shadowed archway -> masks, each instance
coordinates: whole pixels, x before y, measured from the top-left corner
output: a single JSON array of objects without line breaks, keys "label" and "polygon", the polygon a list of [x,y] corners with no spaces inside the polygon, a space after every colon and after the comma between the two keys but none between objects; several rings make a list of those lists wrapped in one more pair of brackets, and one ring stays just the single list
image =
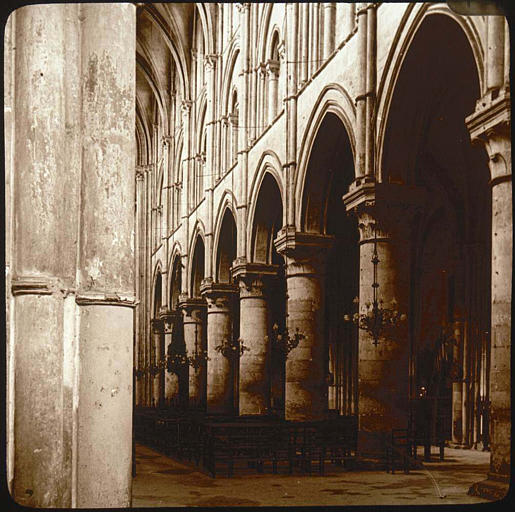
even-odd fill
[{"label": "shadowed archway", "polygon": [[488,444],[488,384],[490,341],[491,194],[489,184],[489,171],[484,150],[471,145],[464,118],[473,112],[480,93],[478,72],[469,41],[457,23],[445,15],[428,15],[418,30],[403,62],[392,100],[387,124],[382,166],[384,179],[392,182],[418,186],[426,195],[426,202],[419,215],[418,226],[412,248],[413,256],[411,301],[413,314],[410,323],[412,346],[410,369],[410,396],[415,410],[420,411],[421,400],[425,400],[426,413],[416,412],[418,429],[424,430],[430,416],[431,434],[467,447]]}]

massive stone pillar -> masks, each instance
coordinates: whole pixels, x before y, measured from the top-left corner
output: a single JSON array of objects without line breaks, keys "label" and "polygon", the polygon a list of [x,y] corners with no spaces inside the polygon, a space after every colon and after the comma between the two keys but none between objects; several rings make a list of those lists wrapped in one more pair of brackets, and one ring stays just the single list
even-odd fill
[{"label": "massive stone pillar", "polygon": [[164,392],[163,371],[160,367],[161,355],[161,348],[164,336],[164,322],[160,317],[151,319],[152,328],[151,339],[152,339],[150,371],[152,395],[151,400],[152,407],[162,407],[164,400]]},{"label": "massive stone pillar", "polygon": [[[16,502],[27,507],[70,507],[72,503],[73,444],[74,426],[73,421],[76,347],[74,290],[80,179],[80,104],[67,96],[68,92],[78,93],[78,84],[80,45],[78,38],[78,12],[69,12],[66,5],[36,5],[22,7],[12,14],[15,26],[14,118],[14,223],[15,229],[10,328],[10,343],[14,344],[13,370],[14,400],[14,431],[11,438],[14,446],[12,494]],[[77,19],[67,26],[67,11]]]},{"label": "massive stone pillar", "polygon": [[275,241],[276,250],[285,257],[286,265],[287,293],[287,327],[291,337],[297,328],[304,338],[300,340],[299,345],[290,352],[286,361],[285,406],[285,420],[313,420],[322,418],[327,411],[328,403],[326,378],[327,372],[327,363],[326,356],[327,348],[324,337],[324,291],[325,257],[333,242],[333,237],[295,232],[292,228],[282,228]]},{"label": "massive stone pillar", "polygon": [[236,260],[232,268],[233,276],[239,282],[240,300],[240,340],[249,350],[244,352],[240,358],[239,373],[239,415],[264,415],[269,412],[270,404],[270,349],[268,337],[268,304],[265,292],[266,281],[277,274],[277,268],[271,265],[257,264],[250,264],[240,260]]},{"label": "massive stone pillar", "polygon": [[232,322],[232,305],[236,289],[234,285],[217,283],[208,283],[203,287],[202,292],[207,301],[207,351],[209,359],[207,365],[207,412],[229,414],[233,412],[233,404],[234,400],[233,393],[233,362],[237,360],[237,353],[231,353],[223,354],[214,348],[220,345],[227,344],[233,341]]},{"label": "massive stone pillar", "polygon": [[134,212],[135,6],[131,4],[26,6],[16,11],[15,154],[15,196],[16,256],[12,286],[15,316],[12,329],[14,344],[14,466],[13,496],[20,504],[33,507],[126,507],[130,505],[131,471],[134,268]]},{"label": "massive stone pillar", "polygon": [[[174,311],[168,311],[162,316],[164,323],[164,336],[165,352],[169,357],[172,353],[172,347],[173,343],[179,341],[180,337],[178,330],[183,326],[178,312]],[[179,377],[176,373],[170,372],[165,368],[164,385],[164,398],[167,405],[178,400],[179,398]]]},{"label": "massive stone pillar", "polygon": [[511,441],[511,314],[512,282],[512,244],[513,230],[512,207],[511,141],[510,134],[511,121],[510,116],[511,100],[508,88],[503,88],[495,94],[488,94],[476,103],[476,112],[467,118],[467,124],[473,141],[483,143],[488,153],[491,176],[492,204],[491,328],[490,395],[490,442],[491,452],[490,471],[487,479],[474,485],[470,492],[487,497],[498,499],[506,495],[510,483]]},{"label": "massive stone pillar", "polygon": [[183,313],[183,324],[185,345],[188,357],[193,357],[198,356],[198,366],[189,365],[188,403],[190,408],[201,409],[205,408],[206,388],[206,361],[201,359],[206,352],[204,328],[205,322],[205,314],[206,304],[204,300],[200,298],[193,298],[189,299],[182,299],[179,305]]},{"label": "massive stone pillar", "polygon": [[[348,211],[354,211],[357,215],[360,234],[360,272],[359,313],[365,313],[367,305],[373,302],[373,284],[377,283],[377,299],[383,301],[382,307],[391,308],[394,298],[397,303],[398,311],[409,316],[411,252],[409,244],[413,206],[421,201],[418,190],[400,185],[391,185],[371,182],[353,187],[344,199]],[[359,453],[374,456],[382,456],[384,452],[384,440],[393,428],[408,428],[410,384],[409,371],[410,345],[406,320],[390,331],[383,331],[376,346],[372,336],[367,330],[359,329],[359,357],[358,367],[359,389],[359,424],[358,447]],[[375,281],[373,258],[375,248],[378,256]]]},{"label": "massive stone pillar", "polygon": [[135,163],[135,64],[136,8],[134,4],[81,4],[82,41],[81,48],[82,72],[82,176],[80,226],[79,275],[77,302],[80,306],[80,364],[78,430],[77,507],[129,507],[131,498],[132,377],[133,353],[134,259],[134,185],[133,171]]}]

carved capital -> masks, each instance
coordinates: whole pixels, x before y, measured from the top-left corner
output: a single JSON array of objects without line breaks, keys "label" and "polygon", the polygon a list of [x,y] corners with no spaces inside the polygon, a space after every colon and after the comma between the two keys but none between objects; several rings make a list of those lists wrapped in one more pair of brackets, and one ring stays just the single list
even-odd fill
[{"label": "carved capital", "polygon": [[204,62],[205,70],[209,72],[210,72],[215,68],[218,57],[218,55],[216,54],[208,54],[204,55]]},{"label": "carved capital", "polygon": [[159,318],[155,318],[151,319],[151,323],[152,333],[155,334],[160,334],[164,332],[164,323],[162,319],[162,318],[157,317]]},{"label": "carved capital", "polygon": [[183,100],[181,103],[181,112],[183,117],[189,116],[191,110],[192,102],[191,100]]},{"label": "carved capital", "polygon": [[183,316],[185,322],[190,323],[201,323],[202,321],[203,314],[206,308],[206,303],[204,299],[199,297],[193,298],[185,298],[183,294],[179,298],[179,308],[182,312]]},{"label": "carved capital", "polygon": [[491,174],[491,179],[493,184],[497,181],[511,178],[511,100],[509,91],[504,89],[494,98],[491,91],[477,102],[475,112],[466,118],[466,123],[473,143],[480,143],[484,145],[489,157],[489,166]]},{"label": "carved capital", "polygon": [[266,287],[271,279],[276,278],[279,268],[277,265],[271,265],[255,263],[249,263],[242,258],[238,258],[233,263],[231,270],[234,280],[238,282],[240,294],[240,298],[263,297],[266,291]]},{"label": "carved capital", "polygon": [[375,237],[379,239],[387,239],[393,236],[399,240],[408,239],[414,226],[413,221],[416,213],[424,208],[426,197],[425,191],[419,187],[377,182],[370,179],[366,181],[358,180],[351,185],[349,192],[343,198],[347,211],[357,216],[361,242],[373,241]]},{"label": "carved capital", "polygon": [[279,232],[274,242],[277,252],[285,258],[286,263],[287,275],[308,274],[319,274],[324,272],[326,257],[334,242],[334,236],[299,232],[296,231],[294,226],[285,226]]},{"label": "carved capital", "polygon": [[266,64],[266,70],[270,79],[274,79],[278,77],[279,69],[280,69],[279,64],[279,62],[274,60],[269,59]]},{"label": "carved capital", "polygon": [[214,283],[211,279],[207,279],[202,282],[201,289],[201,294],[206,299],[208,315],[210,313],[229,312],[230,310],[232,300],[237,292],[237,288],[234,284],[228,283]]}]

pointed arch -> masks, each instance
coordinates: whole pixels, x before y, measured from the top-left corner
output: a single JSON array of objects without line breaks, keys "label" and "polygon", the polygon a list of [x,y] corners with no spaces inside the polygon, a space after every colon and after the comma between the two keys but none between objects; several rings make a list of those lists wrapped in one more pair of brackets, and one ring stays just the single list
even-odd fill
[{"label": "pointed arch", "polygon": [[481,94],[485,92],[484,74],[485,60],[485,51],[476,24],[481,17],[467,17],[458,15],[443,3],[435,4],[427,3],[409,4],[400,22],[392,43],[391,48],[386,60],[383,72],[378,84],[377,101],[377,145],[378,179],[382,181],[387,178],[383,175],[382,165],[386,128],[392,101],[403,63],[416,34],[427,17],[440,14],[453,20],[463,32],[469,43],[476,64]]},{"label": "pointed arch", "polygon": [[355,107],[348,92],[341,86],[333,83],[328,85],[323,89],[318,98],[306,125],[307,127],[302,138],[299,155],[299,163],[294,183],[295,197],[295,211],[296,225],[300,226],[302,222],[302,203],[304,195],[304,188],[307,170],[314,142],[325,116],[329,113],[336,115],[342,123],[346,131],[349,140],[353,161],[355,161],[355,136],[353,127],[355,126]]}]

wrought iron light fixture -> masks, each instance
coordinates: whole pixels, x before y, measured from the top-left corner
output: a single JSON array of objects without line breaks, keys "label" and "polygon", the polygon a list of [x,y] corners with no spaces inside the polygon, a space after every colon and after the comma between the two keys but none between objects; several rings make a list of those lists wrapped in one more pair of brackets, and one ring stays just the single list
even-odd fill
[{"label": "wrought iron light fixture", "polygon": [[[301,340],[306,338],[305,334],[300,333],[298,327],[295,329],[295,333],[291,336],[287,328],[280,334],[278,324],[274,323],[272,330],[271,341],[273,346],[287,357],[290,352],[295,348],[296,348]],[[268,336],[266,338],[268,341]]]},{"label": "wrought iron light fixture", "polygon": [[222,354],[225,357],[229,359],[234,357],[238,354],[243,355],[245,351],[251,351],[248,347],[244,345],[243,340],[240,338],[236,339],[238,340],[223,338],[222,343],[214,347],[215,351]]},{"label": "wrought iron light fixture", "polygon": [[210,359],[207,354],[207,352],[199,347],[198,340],[198,328],[195,324],[195,340],[194,351],[192,355],[186,355],[188,365],[195,369],[196,372],[202,366]]},{"label": "wrought iron light fixture", "polygon": [[352,321],[361,329],[367,332],[373,339],[373,343],[376,347],[379,342],[379,338],[388,332],[397,328],[406,320],[407,314],[399,312],[397,302],[394,297],[390,304],[391,308],[383,307],[383,300],[379,298],[377,290],[379,286],[377,279],[377,268],[380,261],[377,252],[377,233],[374,226],[374,246],[373,255],[371,261],[373,264],[373,281],[372,285],[373,291],[373,300],[365,302],[365,310],[359,313],[359,298],[357,297],[352,301],[358,309],[351,317],[348,313],[344,315],[344,320],[348,322]]}]

